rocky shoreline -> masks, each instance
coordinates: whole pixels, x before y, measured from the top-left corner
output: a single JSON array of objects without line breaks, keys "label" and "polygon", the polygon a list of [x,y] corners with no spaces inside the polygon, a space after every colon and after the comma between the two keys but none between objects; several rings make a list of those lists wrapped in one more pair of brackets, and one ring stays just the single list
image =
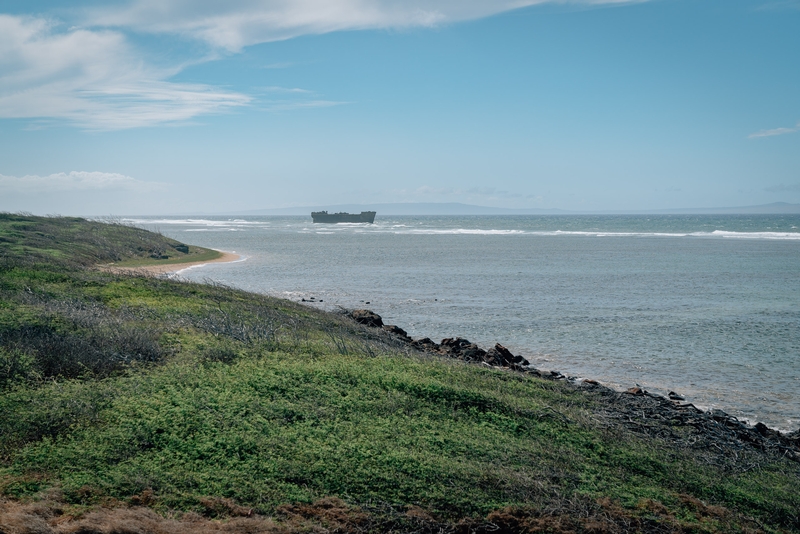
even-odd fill
[{"label": "rocky shoreline", "polygon": [[749,425],[720,410],[703,411],[672,391],[666,398],[635,387],[621,393],[594,380],[567,376],[555,371],[541,371],[532,367],[524,357],[512,354],[507,348],[498,343],[486,350],[464,338],[445,338],[439,344],[426,337],[414,340],[400,326],[384,324],[381,316],[370,310],[360,309],[342,311],[358,324],[381,332],[414,351],[456,359],[470,363],[532,375],[544,379],[564,382],[599,401],[595,416],[610,427],[623,427],[629,431],[665,440],[678,447],[707,451],[710,462],[731,467],[738,471],[745,471],[757,466],[757,460],[747,453],[756,451],[773,455],[779,455],[800,463],[800,430],[785,433],[772,429],[761,423]]}]

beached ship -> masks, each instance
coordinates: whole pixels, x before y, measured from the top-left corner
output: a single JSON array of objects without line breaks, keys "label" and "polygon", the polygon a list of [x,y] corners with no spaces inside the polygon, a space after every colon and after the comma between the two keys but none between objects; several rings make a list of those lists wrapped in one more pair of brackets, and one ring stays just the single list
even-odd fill
[{"label": "beached ship", "polygon": [[326,211],[322,211],[320,212],[312,212],[311,215],[314,223],[373,223],[376,213],[375,211],[363,211],[359,214],[353,214],[342,212],[330,214]]}]

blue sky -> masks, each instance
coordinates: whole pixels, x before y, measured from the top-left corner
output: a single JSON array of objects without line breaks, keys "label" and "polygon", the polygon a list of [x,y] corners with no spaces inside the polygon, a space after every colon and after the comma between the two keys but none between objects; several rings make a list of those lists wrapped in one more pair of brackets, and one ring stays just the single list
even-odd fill
[{"label": "blue sky", "polygon": [[800,203],[800,0],[652,0],[648,1],[386,0],[128,0],[119,2],[3,0],[0,6],[0,210],[71,214],[148,214],[220,212],[336,203],[459,202],[499,207],[623,210],[750,205],[780,201]]}]

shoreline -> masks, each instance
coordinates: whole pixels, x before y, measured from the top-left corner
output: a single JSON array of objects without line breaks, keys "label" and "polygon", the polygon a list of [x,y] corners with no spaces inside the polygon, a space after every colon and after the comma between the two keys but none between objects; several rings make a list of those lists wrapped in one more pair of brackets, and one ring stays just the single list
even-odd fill
[{"label": "shoreline", "polygon": [[[569,382],[575,385],[594,386],[619,394],[626,394],[638,397],[642,396],[669,401],[672,408],[689,408],[701,414],[709,415],[736,427],[745,427],[749,430],[760,428],[768,429],[773,436],[798,435],[800,431],[788,428],[769,427],[756,420],[738,418],[727,414],[724,410],[710,406],[697,405],[672,391],[665,395],[651,392],[639,387],[626,388],[598,381],[592,378],[565,375],[557,371],[550,371],[533,368],[524,358],[518,357],[526,363],[521,367],[517,362],[503,362],[499,360],[491,364],[482,360],[482,356],[475,357],[471,354],[461,354],[461,347],[452,347],[446,348],[425,337],[415,340],[408,337],[405,331],[393,325],[384,326],[378,315],[368,310],[347,310],[349,315],[354,312],[365,311],[377,318],[379,324],[372,324],[371,320],[363,321],[350,316],[362,325],[383,328],[420,352],[437,354],[473,363],[482,363],[491,367],[508,368],[515,371],[533,374],[540,377]],[[159,265],[153,265],[134,267],[123,267],[103,266],[103,270],[119,273],[145,273],[151,275],[177,275],[182,271],[212,263],[229,263],[244,261],[244,257],[236,253],[212,249],[222,253],[221,257],[211,260]],[[487,353],[464,338],[450,338],[455,342],[465,342],[481,352]],[[308,301],[303,300],[304,305],[317,304],[314,300]],[[800,453],[796,448],[795,454]],[[800,454],[796,460],[800,461]]]},{"label": "shoreline", "polygon": [[135,273],[144,273],[156,275],[167,274],[174,274],[187,269],[213,263],[231,263],[244,260],[242,256],[233,252],[217,251],[223,255],[217,259],[198,261],[192,261],[181,263],[148,265],[131,267],[118,267],[111,265],[100,266],[100,269],[109,272],[122,274]]},{"label": "shoreline", "polygon": [[[531,375],[539,378],[567,383],[586,394],[603,400],[606,405],[595,414],[598,418],[609,422],[614,421],[634,432],[660,438],[679,447],[694,447],[697,440],[705,441],[705,447],[716,447],[723,455],[744,448],[750,448],[782,455],[800,463],[800,430],[782,430],[769,427],[761,422],[754,423],[733,416],[720,409],[699,407],[673,391],[665,396],[650,392],[641,387],[619,390],[593,379],[565,375],[557,371],[547,371],[535,368],[523,357],[512,353],[499,343],[486,350],[463,338],[445,338],[439,344],[428,338],[412,339],[400,326],[383,324],[381,316],[367,309],[346,310],[342,308],[342,313],[362,326],[380,331],[394,339],[401,345],[420,353],[459,360],[468,364]],[[676,427],[692,428],[694,441],[689,441],[674,431]]]},{"label": "shoreline", "polygon": [[[788,435],[800,435],[800,425],[795,416],[790,420],[778,423],[754,409],[744,409],[742,404],[731,402],[725,402],[726,398],[718,397],[715,403],[710,403],[708,398],[698,400],[692,390],[688,392],[683,388],[667,384],[664,380],[659,384],[648,383],[648,381],[631,381],[626,385],[618,378],[598,377],[589,371],[566,370],[548,359],[547,363],[535,362],[535,356],[525,356],[531,359],[530,366],[517,369],[524,372],[535,371],[535,374],[548,378],[554,377],[575,384],[599,385],[617,393],[629,393],[633,390],[638,390],[645,395],[684,403],[703,413],[722,413],[740,423],[753,428],[762,425],[773,431]],[[452,357],[474,363],[488,364],[479,353],[489,352],[498,339],[473,341],[449,333],[439,334],[446,336],[442,341],[452,340],[471,345],[477,353],[463,356],[460,348],[444,346],[430,339],[426,333],[409,334],[398,325],[386,325],[402,333],[398,338],[420,351]],[[358,304],[352,308],[347,308],[339,304],[332,303],[326,298],[324,302],[313,297],[301,299],[291,297],[294,302],[321,310],[349,315],[354,312],[364,311],[375,316],[383,327],[382,317],[371,310],[361,310]],[[517,347],[519,354],[527,354],[529,349]],[[275,292],[270,294],[279,298],[291,298]],[[353,319],[362,324],[373,326],[370,321],[362,322],[358,319]],[[485,345],[483,350],[477,344]]]}]

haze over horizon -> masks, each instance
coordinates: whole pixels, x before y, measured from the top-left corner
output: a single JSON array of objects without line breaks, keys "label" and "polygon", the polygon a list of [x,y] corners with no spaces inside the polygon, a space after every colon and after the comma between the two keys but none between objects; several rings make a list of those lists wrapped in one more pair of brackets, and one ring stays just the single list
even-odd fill
[{"label": "haze over horizon", "polygon": [[127,0],[110,5],[102,1],[6,0],[0,8],[0,211],[76,214],[230,213],[301,206],[396,203],[459,203],[517,210],[632,211],[750,206],[779,202],[800,203],[800,32],[800,0],[597,0],[449,1],[247,0],[225,3],[178,0]]}]

